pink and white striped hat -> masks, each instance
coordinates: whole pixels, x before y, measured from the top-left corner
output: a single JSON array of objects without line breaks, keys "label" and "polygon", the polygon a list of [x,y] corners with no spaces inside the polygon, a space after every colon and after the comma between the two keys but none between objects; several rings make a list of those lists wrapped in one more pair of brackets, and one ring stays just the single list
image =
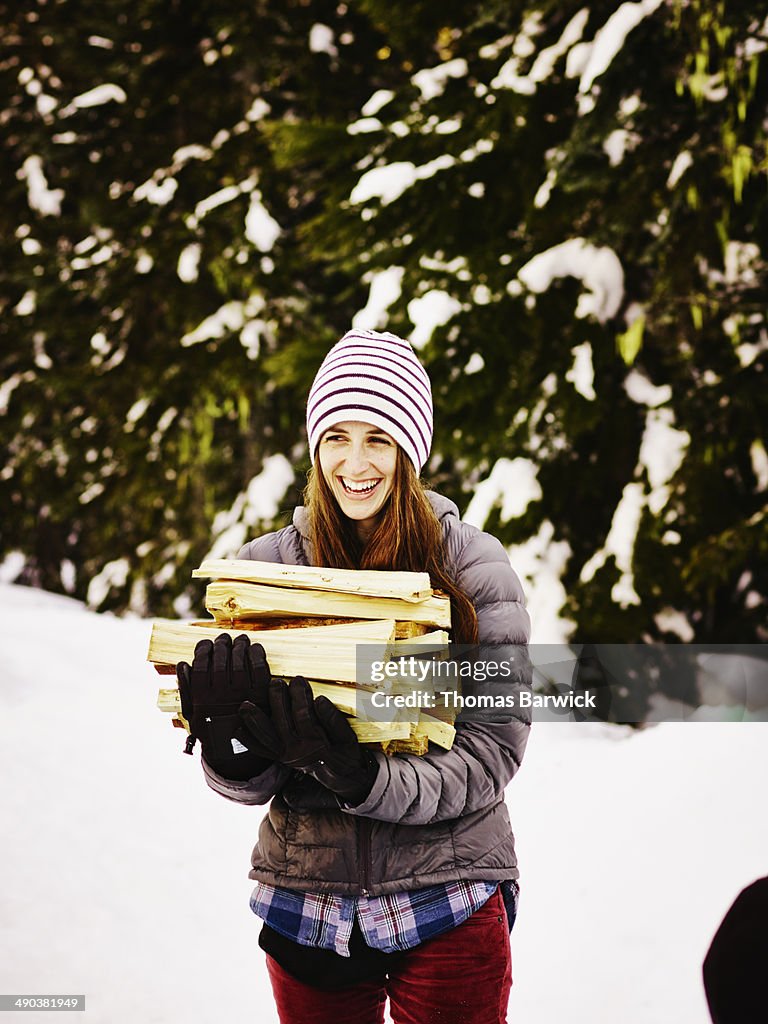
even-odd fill
[{"label": "pink and white striped hat", "polygon": [[400,445],[419,473],[428,458],[433,436],[433,408],[429,377],[408,342],[390,333],[352,330],[330,349],[319,369],[310,390],[307,405],[307,431],[312,462],[323,432],[336,423],[348,420],[366,422],[386,432]]}]

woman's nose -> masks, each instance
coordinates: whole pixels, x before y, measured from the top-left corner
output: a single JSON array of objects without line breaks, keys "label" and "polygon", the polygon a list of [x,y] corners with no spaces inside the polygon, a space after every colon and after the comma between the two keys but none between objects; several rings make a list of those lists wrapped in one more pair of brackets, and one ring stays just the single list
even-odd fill
[{"label": "woman's nose", "polygon": [[362,471],[368,467],[369,461],[364,446],[353,444],[345,460],[345,466],[350,474],[356,474]]}]

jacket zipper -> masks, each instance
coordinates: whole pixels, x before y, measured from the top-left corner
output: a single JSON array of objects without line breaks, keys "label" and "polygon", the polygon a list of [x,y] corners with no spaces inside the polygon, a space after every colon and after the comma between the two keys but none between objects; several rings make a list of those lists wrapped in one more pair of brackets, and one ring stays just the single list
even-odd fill
[{"label": "jacket zipper", "polygon": [[371,823],[370,819],[364,818],[357,818],[358,830],[358,853],[361,870],[361,895],[366,896],[370,896],[371,854]]}]

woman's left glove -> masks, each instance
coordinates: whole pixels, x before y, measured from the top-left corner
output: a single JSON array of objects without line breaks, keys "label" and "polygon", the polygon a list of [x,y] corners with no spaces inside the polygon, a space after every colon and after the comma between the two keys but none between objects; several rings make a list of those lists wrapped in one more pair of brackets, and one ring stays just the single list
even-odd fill
[{"label": "woman's left glove", "polygon": [[269,692],[272,722],[282,742],[280,761],[287,766],[305,771],[345,802],[353,805],[361,802],[369,794],[378,771],[378,765],[372,753],[360,744],[346,717],[324,695],[314,699],[311,688],[303,677],[297,676],[287,685],[279,680],[271,680]]},{"label": "woman's left glove", "polygon": [[202,640],[196,645],[192,665],[182,661],[176,666],[183,715],[189,723],[191,735],[186,752],[191,753],[195,738],[200,740],[205,760],[214,771],[230,779],[245,780],[263,772],[276,759],[277,749],[257,740],[243,725],[240,709],[244,703],[269,710],[268,688],[271,676],[264,649],[260,644],[251,644],[247,636],[241,633],[233,642],[229,634],[221,633],[213,642],[209,639]]}]

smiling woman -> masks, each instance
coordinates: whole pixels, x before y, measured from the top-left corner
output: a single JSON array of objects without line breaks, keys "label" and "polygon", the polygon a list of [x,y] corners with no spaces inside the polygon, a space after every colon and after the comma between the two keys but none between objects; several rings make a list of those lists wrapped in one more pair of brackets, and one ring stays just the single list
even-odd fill
[{"label": "smiling woman", "polygon": [[375,530],[381,511],[392,490],[397,462],[397,444],[391,436],[362,422],[346,421],[335,425],[325,432],[321,439],[318,452],[321,471],[344,515],[355,522],[358,537],[365,542]]},{"label": "smiling woman", "polygon": [[[382,1024],[387,997],[394,1024],[501,1024],[505,1019],[511,980],[509,931],[517,910],[517,860],[503,791],[521,763],[530,725],[524,717],[458,723],[452,750],[431,748],[421,757],[361,748],[345,717],[298,676],[288,684],[271,679],[263,648],[224,635],[195,654],[195,666],[179,666],[195,713],[195,685],[199,685],[204,773],[210,787],[223,796],[245,804],[271,803],[252,856],[253,912],[264,921],[259,941],[265,951],[281,1024]],[[454,503],[426,488],[419,478],[432,444],[431,382],[408,342],[389,333],[351,331],[328,352],[316,375],[307,401],[307,431],[312,462],[304,498],[290,526],[247,543],[237,557],[297,565],[428,572],[432,584],[450,597],[453,641],[525,645],[530,628],[520,583],[499,540],[461,521]],[[223,713],[209,695],[218,687],[230,719],[210,717]],[[225,741],[219,758],[215,738]]]}]

